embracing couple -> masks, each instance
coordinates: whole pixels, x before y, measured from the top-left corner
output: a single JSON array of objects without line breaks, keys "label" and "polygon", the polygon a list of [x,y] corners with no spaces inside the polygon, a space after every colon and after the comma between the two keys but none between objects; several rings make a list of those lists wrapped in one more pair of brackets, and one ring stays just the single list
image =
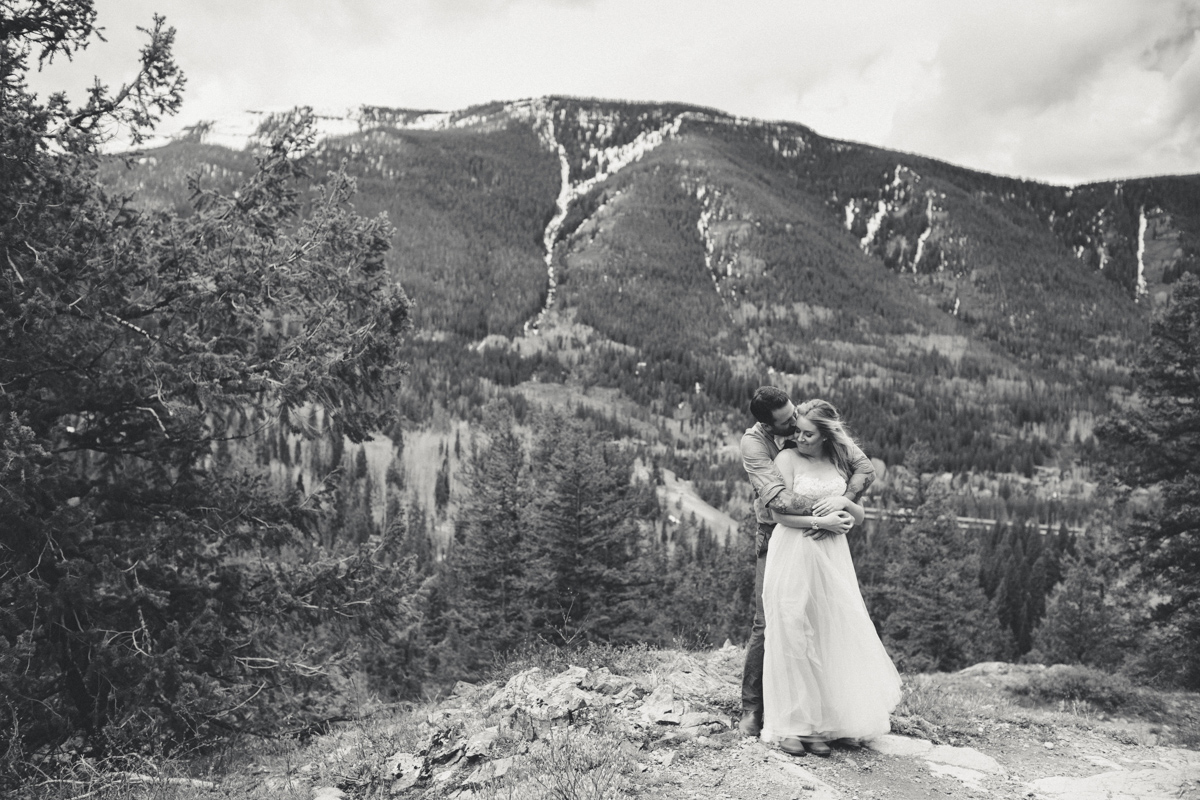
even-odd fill
[{"label": "embracing couple", "polygon": [[777,743],[789,754],[830,755],[829,741],[857,743],[889,732],[889,713],[900,700],[900,678],[877,635],[862,598],[844,533],[863,521],[863,507],[856,502],[875,477],[870,461],[845,431],[836,408],[823,400],[809,400],[796,407],[785,392],[775,387],[762,387],[756,391],[749,408],[757,421],[740,440],[743,465],[757,495],[756,582],[757,608],[743,672],[741,732]]}]

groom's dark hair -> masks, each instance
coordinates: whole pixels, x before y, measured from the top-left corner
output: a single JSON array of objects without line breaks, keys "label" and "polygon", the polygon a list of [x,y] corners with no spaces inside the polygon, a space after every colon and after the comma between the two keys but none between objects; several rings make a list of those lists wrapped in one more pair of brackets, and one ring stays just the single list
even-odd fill
[{"label": "groom's dark hair", "polygon": [[786,405],[790,400],[788,394],[775,386],[763,386],[757,389],[750,403],[750,412],[756,420],[766,425],[772,425],[774,421],[773,416],[774,411]]}]

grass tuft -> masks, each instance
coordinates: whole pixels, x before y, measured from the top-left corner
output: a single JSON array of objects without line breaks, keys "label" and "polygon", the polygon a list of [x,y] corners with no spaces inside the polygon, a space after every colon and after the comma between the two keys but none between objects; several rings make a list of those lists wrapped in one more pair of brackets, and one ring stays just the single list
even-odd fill
[{"label": "grass tuft", "polygon": [[547,737],[533,743],[518,768],[477,795],[482,800],[618,800],[629,796],[631,784],[630,777],[636,769],[636,761],[619,734],[602,725],[581,728],[563,727],[553,729]]}]

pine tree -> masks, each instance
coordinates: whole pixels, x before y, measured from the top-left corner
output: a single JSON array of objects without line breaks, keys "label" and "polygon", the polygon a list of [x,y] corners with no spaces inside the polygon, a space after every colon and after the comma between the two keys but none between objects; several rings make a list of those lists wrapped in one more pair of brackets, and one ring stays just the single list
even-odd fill
[{"label": "pine tree", "polygon": [[435,508],[439,516],[445,512],[449,503],[451,490],[450,481],[450,467],[449,454],[446,453],[437,472],[435,480]]},{"label": "pine tree", "polygon": [[456,573],[459,591],[453,602],[463,622],[457,632],[469,638],[475,648],[471,667],[475,669],[491,661],[492,653],[512,648],[527,634],[532,611],[523,591],[527,558],[527,540],[531,516],[532,489],[524,442],[514,426],[511,409],[501,401],[485,406],[483,439],[471,455],[463,476],[464,496],[456,517],[456,544],[448,566]]},{"label": "pine tree", "polygon": [[980,586],[978,557],[968,539],[958,530],[954,513],[939,497],[933,496],[918,509],[913,520],[901,530],[892,548],[893,560],[886,566],[884,584],[872,593],[877,601],[871,609],[881,616],[879,623],[887,649],[900,668],[909,671],[954,670],[982,660],[995,658],[1002,650],[1004,641],[997,635],[993,609]]},{"label": "pine tree", "polygon": [[526,581],[527,593],[536,608],[534,627],[553,641],[565,644],[590,640],[627,640],[638,616],[634,589],[642,579],[635,571],[640,552],[640,534],[634,511],[637,494],[631,484],[632,465],[628,456],[596,434],[588,434],[556,414],[544,418],[534,450],[533,473],[536,490],[531,532],[526,549],[529,559]]},{"label": "pine tree", "polygon": [[1187,273],[1175,284],[1169,304],[1152,322],[1150,343],[1134,374],[1143,404],[1109,419],[1098,430],[1109,463],[1118,477],[1131,487],[1156,487],[1161,493],[1161,508],[1132,525],[1129,539],[1147,576],[1167,598],[1158,606],[1154,621],[1163,635],[1157,638],[1172,652],[1174,679],[1190,688],[1200,688],[1200,277]]},{"label": "pine tree", "polygon": [[[194,207],[189,214],[149,213],[105,192],[96,174],[106,130],[120,123],[138,140],[180,103],[183,78],[170,56],[174,32],[156,17],[133,81],[113,93],[97,83],[81,107],[56,94],[43,103],[26,87],[26,71],[84,47],[97,34],[90,0],[6,3],[0,19],[0,406],[0,640],[6,643],[0,666],[1,767],[78,736],[95,752],[122,746],[167,746],[241,727],[292,724],[308,705],[318,714],[339,659],[353,656],[346,639],[364,616],[397,625],[407,576],[383,569],[392,540],[330,556],[313,538],[322,512],[322,496],[272,488],[247,458],[222,460],[220,443],[268,422],[302,435],[304,408],[318,406],[337,419],[338,433],[359,442],[388,423],[386,396],[400,372],[410,304],[383,267],[392,232],[385,219],[362,219],[348,206],[354,185],[340,172],[314,183],[305,172],[312,136],[311,115],[300,111],[259,154],[255,172],[230,196],[194,182]],[[258,444],[280,443],[268,433]]]},{"label": "pine tree", "polygon": [[1115,590],[1120,568],[1112,554],[1086,540],[1078,553],[1066,559],[1063,580],[1051,593],[1047,601],[1045,617],[1034,635],[1037,654],[1048,663],[1082,664],[1110,668],[1118,666],[1127,654],[1133,631],[1127,611],[1121,607],[1121,594]]}]

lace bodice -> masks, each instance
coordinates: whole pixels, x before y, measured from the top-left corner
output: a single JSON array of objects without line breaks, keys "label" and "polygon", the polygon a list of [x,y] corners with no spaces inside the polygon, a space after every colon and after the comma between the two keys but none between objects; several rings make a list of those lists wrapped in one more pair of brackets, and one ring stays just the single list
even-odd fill
[{"label": "lace bodice", "polygon": [[797,474],[794,479],[793,490],[798,496],[811,503],[816,500],[833,495],[840,495],[845,492],[847,485],[844,479],[837,474],[815,477],[804,474]]}]

